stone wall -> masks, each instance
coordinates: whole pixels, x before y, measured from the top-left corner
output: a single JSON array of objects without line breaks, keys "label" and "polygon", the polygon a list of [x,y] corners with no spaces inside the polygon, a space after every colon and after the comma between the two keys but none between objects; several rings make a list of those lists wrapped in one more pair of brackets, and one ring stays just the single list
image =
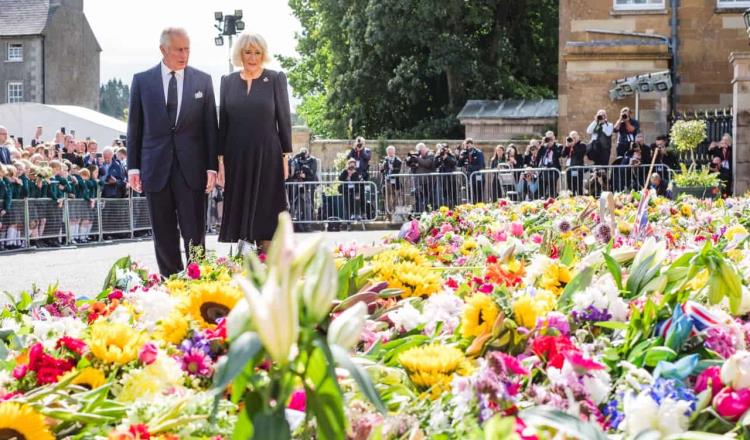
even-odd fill
[{"label": "stone wall", "polygon": [[733,130],[734,136],[734,143],[732,151],[733,157],[733,192],[737,195],[746,194],[750,189],[750,52],[738,52],[731,55],[729,62],[733,70],[733,106],[735,114]]},{"label": "stone wall", "polygon": [[[18,81],[23,82],[24,102],[42,102],[43,98],[42,77],[42,40],[40,36],[21,36],[19,37],[6,37],[0,38],[0,104],[7,103],[7,92],[8,82],[13,82]],[[6,62],[8,43],[19,43],[23,44],[23,62]]]},{"label": "stone wall", "polygon": [[465,127],[466,136],[476,140],[487,139],[523,138],[540,137],[548,130],[556,130],[557,124],[557,118],[519,118],[515,119],[491,118],[485,118],[481,119],[470,118],[460,120]]},{"label": "stone wall", "polygon": [[[666,9],[651,11],[614,11],[612,0],[560,0],[559,128],[562,133],[574,129],[583,132],[598,108],[606,108],[612,121],[623,106],[635,107],[634,98],[611,102],[607,94],[614,79],[667,69],[669,65],[669,53],[667,45],[654,38],[653,43],[611,46],[591,45],[594,40],[619,40],[635,38],[589,33],[586,29],[647,33],[671,37],[669,0],[665,0]],[[676,112],[722,108],[732,105],[732,72],[727,62],[730,52],[745,50],[747,41],[741,10],[718,9],[716,0],[680,0],[678,10],[678,74],[679,82],[676,86]],[[641,95],[641,120],[648,141],[665,132],[669,111],[667,94]],[[584,43],[576,46],[569,42]]]}]

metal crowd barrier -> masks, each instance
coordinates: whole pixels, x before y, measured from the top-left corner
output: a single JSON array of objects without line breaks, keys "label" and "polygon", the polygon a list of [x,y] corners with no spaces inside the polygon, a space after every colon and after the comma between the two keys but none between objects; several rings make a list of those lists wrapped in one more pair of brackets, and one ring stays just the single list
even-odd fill
[{"label": "metal crowd barrier", "polygon": [[497,169],[483,170],[472,173],[469,179],[471,181],[472,201],[477,202],[491,203],[503,198],[517,202],[531,200],[545,199],[557,196],[562,187],[561,171],[555,168],[517,168],[515,169]]},{"label": "metal crowd barrier", "polygon": [[[636,165],[580,166],[568,167],[565,171],[565,181],[566,187],[574,195],[589,195],[597,197],[604,191],[619,192],[637,191],[642,189],[649,178],[648,174],[651,164]],[[673,172],[670,168],[662,164],[656,164],[651,172],[660,175],[665,182],[671,181]]]},{"label": "metal crowd barrier", "polygon": [[362,223],[375,221],[379,215],[378,203],[379,195],[376,184],[369,181],[350,182],[346,181],[317,181],[315,182],[286,182],[286,189],[290,213],[294,222],[301,225],[320,224],[337,224]]},{"label": "metal crowd barrier", "polygon": [[450,173],[410,174],[391,174],[384,183],[385,203],[385,210],[392,218],[397,217],[401,218],[446,206],[450,208],[469,202],[469,183],[466,174],[458,172]]}]

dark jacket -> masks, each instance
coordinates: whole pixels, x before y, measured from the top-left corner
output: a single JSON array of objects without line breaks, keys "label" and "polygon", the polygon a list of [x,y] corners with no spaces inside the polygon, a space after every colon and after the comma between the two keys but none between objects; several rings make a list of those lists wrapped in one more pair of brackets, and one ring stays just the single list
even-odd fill
[{"label": "dark jacket", "polygon": [[434,154],[430,152],[424,157],[420,155],[415,156],[414,160],[415,166],[412,167],[412,173],[417,174],[427,174],[435,172],[435,159]]},{"label": "dark jacket", "polygon": [[391,161],[387,156],[381,163],[379,171],[380,171],[383,185],[389,183],[396,186],[397,189],[400,189],[400,180],[394,177],[393,179],[389,179],[389,176],[402,173],[401,172],[403,162],[398,157],[394,156]]},{"label": "dark jacket", "polygon": [[352,158],[357,161],[357,169],[362,176],[366,178],[369,172],[369,163],[371,159],[372,155],[371,150],[365,147],[361,150],[357,150],[356,148],[352,148],[347,156],[347,159]]},{"label": "dark jacket", "polygon": [[187,185],[194,191],[202,190],[206,185],[206,170],[218,170],[217,142],[218,125],[213,87],[211,78],[208,74],[188,66],[184,71],[183,94],[176,127],[171,126],[164,98],[164,88],[160,63],[150,70],[136,74],[133,79],[131,87],[127,138],[128,146],[128,160],[130,168],[140,170],[143,191],[150,192],[160,191],[167,183],[173,161],[176,156]]},{"label": "dark jacket", "polygon": [[450,173],[455,172],[458,164],[458,160],[452,153],[448,153],[444,156],[435,156],[434,162],[434,166],[438,173]]},{"label": "dark jacket", "polygon": [[555,168],[559,170],[561,169],[560,160],[561,154],[561,150],[560,145],[556,144],[551,145],[553,146],[543,145],[541,148],[538,155],[539,161],[538,166],[544,168]]},{"label": "dark jacket", "polygon": [[569,158],[570,160],[569,166],[583,166],[586,153],[586,145],[579,141],[571,147],[564,147],[561,156],[565,158]]},{"label": "dark jacket", "polygon": [[459,166],[464,167],[469,174],[485,169],[485,161],[484,154],[480,150],[475,147],[465,150],[462,154],[459,160]]},{"label": "dark jacket", "polygon": [[[124,197],[126,185],[126,176],[123,166],[116,160],[114,158],[109,166],[105,164],[99,168],[99,180],[102,190],[102,197],[107,198],[117,198]],[[109,177],[114,178],[115,182],[109,182]]]}]

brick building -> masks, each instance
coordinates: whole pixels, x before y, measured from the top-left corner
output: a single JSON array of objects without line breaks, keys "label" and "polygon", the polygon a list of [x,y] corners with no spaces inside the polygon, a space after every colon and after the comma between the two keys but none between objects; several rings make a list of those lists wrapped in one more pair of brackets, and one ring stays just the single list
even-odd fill
[{"label": "brick building", "polygon": [[83,11],[83,0],[0,0],[0,89],[0,103],[32,102],[48,104],[76,105],[95,109],[99,108],[100,56],[101,49]]},{"label": "brick building", "polygon": [[730,0],[560,0],[559,123],[559,131],[565,133],[571,130],[584,131],[599,107],[606,109],[612,122],[616,120],[621,106],[635,107],[635,96],[613,101],[607,96],[615,79],[668,70],[673,66],[676,79],[673,92],[674,109],[671,105],[670,93],[656,92],[641,94],[639,102],[641,127],[650,143],[656,135],[666,132],[670,112],[723,109],[733,105],[733,72],[729,60],[731,52],[747,51],[748,37],[742,16],[743,11],[750,7],[750,1]]}]

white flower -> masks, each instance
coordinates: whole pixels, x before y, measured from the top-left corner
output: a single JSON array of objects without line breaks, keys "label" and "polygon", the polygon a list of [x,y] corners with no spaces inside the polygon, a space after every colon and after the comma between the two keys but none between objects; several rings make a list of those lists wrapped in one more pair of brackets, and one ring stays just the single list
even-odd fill
[{"label": "white flower", "polygon": [[53,318],[41,320],[32,320],[31,322],[33,335],[44,344],[45,348],[52,349],[60,337],[67,336],[80,339],[82,334],[87,327],[80,319],[73,317],[62,317],[60,318]]},{"label": "white flower", "polygon": [[171,314],[178,302],[178,299],[160,288],[153,288],[146,292],[140,289],[138,289],[125,295],[129,303],[133,305],[139,316],[137,323],[139,329],[143,329],[153,333],[158,322]]},{"label": "white flower", "polygon": [[634,436],[646,430],[656,430],[663,436],[678,434],[686,431],[689,425],[688,411],[692,402],[668,398],[663,400],[659,406],[646,391],[634,396],[630,394],[626,395],[624,401],[624,424],[626,433],[630,436]]},{"label": "white flower", "polygon": [[332,321],[328,329],[327,340],[329,345],[338,345],[344,348],[349,349],[358,343],[367,317],[367,307],[364,303],[360,301],[342,313]]},{"label": "white flower", "polygon": [[433,434],[438,434],[449,431],[450,426],[450,421],[448,416],[445,412],[441,407],[438,406],[432,410],[429,421],[429,431]]},{"label": "white flower", "polygon": [[583,377],[583,384],[592,401],[598,405],[606,402],[610,393],[610,377],[608,373],[604,371],[592,371]]},{"label": "white flower", "polygon": [[554,264],[554,260],[542,254],[537,254],[533,259],[531,263],[526,270],[526,275],[524,278],[524,284],[528,286],[532,286],[535,282],[544,272],[548,267]]},{"label": "white flower", "polygon": [[724,384],[731,387],[736,390],[750,388],[750,352],[744,351],[738,351],[725,361],[721,368],[721,379]]},{"label": "white flower", "polygon": [[573,296],[574,310],[583,311],[591,305],[600,310],[608,310],[612,316],[612,320],[622,322],[627,319],[628,308],[628,304],[620,297],[619,292],[611,276],[607,275],[595,281],[587,288],[583,291],[576,292]]},{"label": "white flower", "polygon": [[411,301],[404,301],[400,307],[388,313],[388,317],[393,323],[395,328],[407,332],[412,330],[428,321],[416,308],[414,308]]},{"label": "white flower", "polygon": [[441,332],[443,334],[452,334],[460,322],[462,312],[464,306],[464,302],[451,292],[442,292],[444,293],[434,294],[428,298],[423,305],[423,316],[428,318],[424,330],[426,334],[433,334],[438,323],[442,322],[443,326]]}]

